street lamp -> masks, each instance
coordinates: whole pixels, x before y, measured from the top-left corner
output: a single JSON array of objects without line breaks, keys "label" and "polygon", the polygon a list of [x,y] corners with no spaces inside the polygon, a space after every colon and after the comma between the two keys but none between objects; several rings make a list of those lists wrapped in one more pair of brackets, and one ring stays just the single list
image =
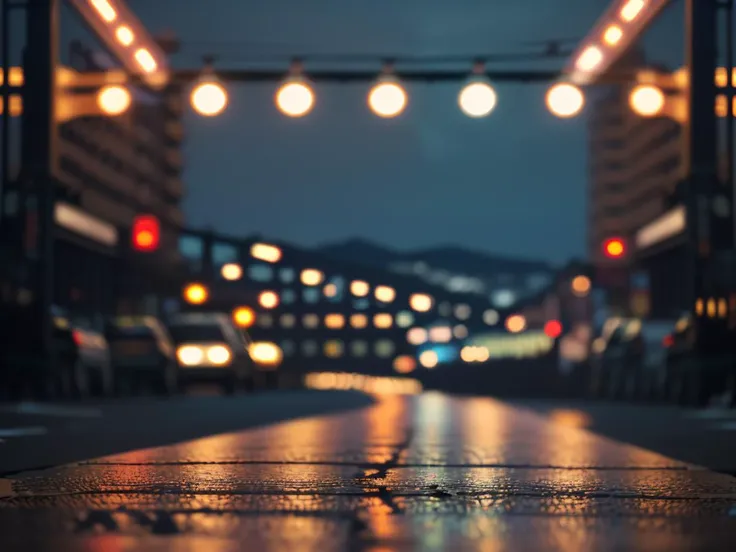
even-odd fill
[{"label": "street lamp", "polygon": [[110,85],[102,88],[97,95],[97,102],[98,106],[103,113],[110,116],[117,116],[122,114],[128,110],[132,102],[131,94],[125,87],[118,85]]},{"label": "street lamp", "polygon": [[570,118],[574,117],[580,113],[584,106],[585,100],[583,92],[578,87],[568,83],[557,83],[550,88],[546,95],[546,104],[551,113],[560,118]]},{"label": "street lamp", "polygon": [[216,116],[222,113],[226,107],[228,102],[228,96],[226,91],[220,83],[214,80],[202,81],[193,89],[191,95],[191,104],[195,111],[203,116],[212,117]]},{"label": "street lamp", "polygon": [[289,79],[283,84],[278,89],[275,96],[275,102],[278,109],[284,114],[290,117],[301,117],[307,115],[313,108],[315,101],[315,96],[311,87],[302,75],[301,63],[294,62]]},{"label": "street lamp", "polygon": [[636,86],[631,92],[629,98],[629,102],[630,106],[635,113],[643,117],[654,117],[662,113],[665,106],[666,99],[662,90],[658,87],[654,85],[645,84]]},{"label": "street lamp", "polygon": [[459,93],[458,102],[460,109],[468,116],[472,118],[481,118],[489,115],[493,110],[497,103],[497,96],[495,91],[484,75],[484,64],[481,62],[476,62],[473,71],[474,76]]},{"label": "street lamp", "polygon": [[384,74],[369,92],[367,101],[370,108],[376,115],[382,118],[393,118],[399,116],[406,108],[408,101],[408,97],[405,90],[396,78],[391,75],[390,69],[384,69]]}]

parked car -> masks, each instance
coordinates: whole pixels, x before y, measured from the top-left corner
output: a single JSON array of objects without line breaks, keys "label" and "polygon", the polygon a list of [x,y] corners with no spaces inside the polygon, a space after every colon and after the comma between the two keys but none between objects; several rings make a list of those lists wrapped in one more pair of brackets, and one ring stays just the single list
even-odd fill
[{"label": "parked car", "polygon": [[736,394],[736,332],[721,318],[695,318],[688,316],[680,321],[671,336],[666,363],[666,395],[671,402],[693,406],[706,406],[713,397],[725,395],[729,402],[733,405]]},{"label": "parked car", "polygon": [[250,391],[254,386],[254,368],[249,353],[249,344],[244,334],[237,329],[228,315],[221,313],[181,313],[170,316],[167,326],[176,346],[176,357],[179,370],[179,380],[182,385],[194,382],[218,382],[226,393],[234,393],[239,387]]},{"label": "parked car", "polygon": [[178,369],[173,341],[167,329],[160,320],[152,316],[121,316],[109,320],[105,332],[110,347],[116,391],[123,394],[138,389],[147,384],[160,394],[169,395],[176,393],[178,389]]},{"label": "parked car", "polygon": [[[112,394],[114,386],[113,375],[109,346],[103,332],[82,321],[76,321],[69,319],[68,322],[70,326],[73,345],[76,349],[76,354],[71,357],[69,362],[62,364],[62,376],[63,396],[84,397],[89,395],[98,396],[108,396]],[[58,324],[64,317],[60,317],[56,319]]]}]

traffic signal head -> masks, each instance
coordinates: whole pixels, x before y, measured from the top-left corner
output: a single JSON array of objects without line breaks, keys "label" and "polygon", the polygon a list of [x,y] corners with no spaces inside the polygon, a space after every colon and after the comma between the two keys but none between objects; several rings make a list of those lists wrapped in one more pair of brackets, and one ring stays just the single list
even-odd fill
[{"label": "traffic signal head", "polygon": [[603,252],[606,257],[610,259],[618,259],[623,257],[626,253],[626,245],[623,239],[619,238],[609,238],[604,242],[603,247]]},{"label": "traffic signal head", "polygon": [[160,241],[160,224],[157,218],[151,215],[139,215],[134,220],[132,228],[132,245],[135,250],[142,252],[151,252],[158,248]]}]

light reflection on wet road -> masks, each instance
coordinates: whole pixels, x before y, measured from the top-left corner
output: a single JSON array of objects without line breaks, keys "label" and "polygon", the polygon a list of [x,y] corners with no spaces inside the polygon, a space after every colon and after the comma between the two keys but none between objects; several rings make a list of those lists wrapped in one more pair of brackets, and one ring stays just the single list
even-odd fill
[{"label": "light reflection on wet road", "polygon": [[13,496],[0,500],[0,534],[11,537],[5,550],[44,547],[60,552],[81,549],[92,552],[167,550],[181,551],[282,550],[448,550],[501,551],[668,550],[736,550],[736,480],[607,439],[566,424],[552,424],[533,413],[494,400],[426,394],[414,397],[383,397],[374,406],[337,415],[310,418],[158,448],[132,452],[14,478]]}]

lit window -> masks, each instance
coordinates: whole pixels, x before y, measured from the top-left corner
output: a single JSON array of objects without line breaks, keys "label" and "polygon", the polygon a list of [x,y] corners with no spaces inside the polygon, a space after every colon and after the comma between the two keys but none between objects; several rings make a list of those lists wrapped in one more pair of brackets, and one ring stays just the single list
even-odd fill
[{"label": "lit window", "polygon": [[379,340],[375,345],[375,353],[377,356],[385,358],[390,356],[394,353],[395,347],[393,342],[389,340]]},{"label": "lit window", "polygon": [[359,357],[365,357],[368,353],[368,344],[364,341],[355,341],[351,343],[350,349],[352,356]]},{"label": "lit window", "polygon": [[350,318],[350,323],[352,327],[357,329],[361,329],[366,327],[368,323],[367,317],[363,314],[353,314]]},{"label": "lit window", "polygon": [[324,353],[326,357],[333,358],[337,358],[343,355],[344,349],[342,342],[336,340],[332,340],[324,343]]},{"label": "lit window", "polygon": [[353,295],[357,297],[364,297],[368,295],[370,288],[368,284],[364,281],[356,280],[350,283],[350,290]]},{"label": "lit window", "polygon": [[221,267],[221,274],[222,278],[229,281],[233,281],[240,280],[242,277],[243,271],[240,265],[236,263],[227,263]]},{"label": "lit window", "polygon": [[288,314],[283,314],[280,319],[280,323],[282,327],[287,328],[291,328],[295,325],[296,321],[296,317],[292,314],[286,313]]},{"label": "lit window", "polygon": [[323,289],[324,296],[330,298],[335,298],[337,295],[338,291],[337,287],[335,283],[328,283]]},{"label": "lit window", "polygon": [[396,294],[395,290],[391,287],[382,285],[376,287],[374,294],[377,300],[383,303],[391,303],[395,298]]},{"label": "lit window", "polygon": [[283,304],[293,304],[296,300],[296,294],[294,290],[288,289],[284,289],[281,294],[281,300]]},{"label": "lit window", "polygon": [[316,286],[322,283],[324,278],[324,274],[320,271],[316,269],[304,269],[301,274],[301,281],[303,285],[308,286]]},{"label": "lit window", "polygon": [[499,320],[499,314],[496,310],[492,309],[487,309],[483,315],[483,319],[484,323],[490,326],[493,326],[497,324]]},{"label": "lit window", "polygon": [[264,308],[268,309],[272,309],[277,307],[279,303],[279,297],[277,293],[273,291],[262,291],[259,296],[259,304]]},{"label": "lit window", "polygon": [[440,326],[430,328],[429,333],[429,340],[436,343],[445,343],[451,341],[452,337],[452,331],[450,327]]},{"label": "lit window", "polygon": [[314,304],[319,302],[320,296],[320,290],[313,288],[306,288],[302,290],[302,297],[304,302],[310,304]]},{"label": "lit window", "polygon": [[427,312],[431,309],[433,305],[433,301],[432,297],[426,294],[416,293],[411,296],[409,301],[410,307],[414,310],[418,312]]},{"label": "lit window", "polygon": [[455,308],[455,317],[460,320],[467,320],[470,316],[472,311],[470,306],[466,304],[458,304]]},{"label": "lit window", "polygon": [[266,282],[270,281],[273,277],[273,270],[271,266],[260,264],[257,264],[248,266],[248,275],[251,280],[261,282]]},{"label": "lit window", "polygon": [[281,249],[273,245],[262,243],[255,243],[251,248],[251,257],[271,263],[275,263],[281,260],[282,254]]},{"label": "lit window", "polygon": [[319,348],[316,342],[311,340],[309,341],[305,341],[302,345],[302,352],[304,356],[314,356],[318,353]]},{"label": "lit window", "polygon": [[407,340],[409,344],[414,345],[420,345],[424,343],[428,340],[428,333],[426,329],[418,327],[415,327],[410,329],[407,333]]},{"label": "lit window", "polygon": [[340,329],[344,327],[345,323],[345,317],[341,314],[328,314],[325,318],[325,326],[330,329]]},{"label": "lit window", "polygon": [[375,327],[379,329],[386,329],[391,328],[393,322],[393,318],[391,314],[387,313],[379,313],[374,316],[373,322]]},{"label": "lit window", "polygon": [[461,324],[462,325],[458,325],[453,328],[453,334],[456,339],[461,339],[459,340],[465,339],[467,338],[469,334],[468,330],[466,326]]},{"label": "lit window", "polygon": [[305,328],[312,329],[319,327],[319,317],[315,314],[306,314],[303,318],[303,324]]},{"label": "lit window", "polygon": [[257,324],[261,327],[266,328],[270,328],[273,324],[273,318],[271,315],[267,314],[261,314],[257,319]]},{"label": "lit window", "polygon": [[282,282],[287,284],[292,283],[295,279],[295,271],[290,268],[282,268],[279,272],[279,277]]},{"label": "lit window", "polygon": [[407,311],[400,311],[396,316],[396,325],[402,328],[406,328],[412,325],[414,321],[414,317],[412,313]]}]

